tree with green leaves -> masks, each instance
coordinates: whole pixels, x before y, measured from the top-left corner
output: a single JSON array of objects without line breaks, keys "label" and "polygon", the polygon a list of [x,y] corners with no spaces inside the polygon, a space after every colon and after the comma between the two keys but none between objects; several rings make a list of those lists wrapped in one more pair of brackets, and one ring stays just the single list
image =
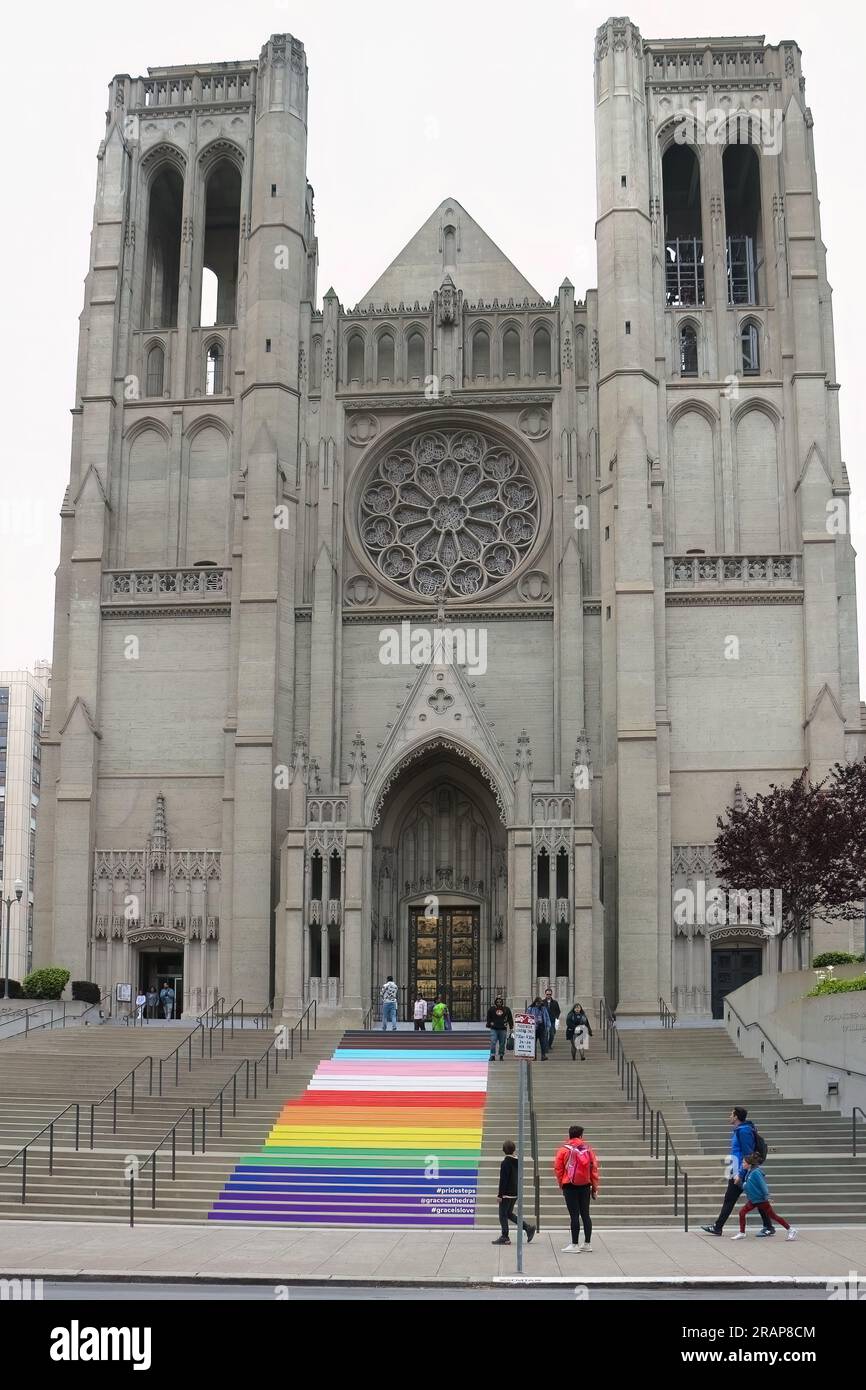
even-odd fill
[{"label": "tree with green leaves", "polygon": [[866,758],[850,764],[835,764],[827,778],[817,784],[810,783],[806,769],[788,786],[771,785],[769,792],[746,798],[717,819],[718,833],[713,847],[720,883],[728,892],[780,891],[782,910],[778,939],[778,963],[781,970],[784,939],[794,937],[799,968],[803,968],[803,944],[813,917],[826,921],[861,917],[866,896]]}]

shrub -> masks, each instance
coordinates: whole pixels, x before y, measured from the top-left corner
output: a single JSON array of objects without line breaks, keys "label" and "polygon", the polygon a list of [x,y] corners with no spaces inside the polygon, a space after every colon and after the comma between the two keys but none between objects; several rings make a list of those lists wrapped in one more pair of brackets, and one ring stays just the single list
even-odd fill
[{"label": "shrub", "polygon": [[51,1000],[59,999],[70,977],[70,973],[67,969],[60,967],[45,967],[31,972],[23,982],[23,990],[26,997]]},{"label": "shrub", "polygon": [[[23,995],[22,987],[19,981],[10,978],[9,983],[9,998],[21,999]],[[0,997],[5,996],[5,978],[0,976]]]},{"label": "shrub", "polygon": [[71,996],[73,1000],[78,1000],[93,1004],[98,1003],[100,999],[100,988],[96,983],[88,981],[72,981],[71,986]]},{"label": "shrub", "polygon": [[846,980],[828,978],[821,981],[808,993],[807,997],[814,997],[849,992],[862,991],[866,990],[866,974]]},{"label": "shrub", "polygon": [[863,959],[862,955],[858,957],[847,951],[825,951],[812,959],[812,968],[818,968],[850,964]]}]

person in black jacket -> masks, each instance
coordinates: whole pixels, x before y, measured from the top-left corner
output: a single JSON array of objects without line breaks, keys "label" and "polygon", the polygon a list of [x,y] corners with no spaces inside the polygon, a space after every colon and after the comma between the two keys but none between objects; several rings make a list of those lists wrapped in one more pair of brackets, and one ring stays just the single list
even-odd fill
[{"label": "person in black jacket", "polygon": [[577,1051],[580,1050],[581,1060],[585,1060],[586,1054],[586,1040],[593,1035],[588,1018],[581,1003],[575,1003],[566,1018],[566,1038],[570,1043],[572,1060],[576,1059]]},{"label": "person in black jacket", "polygon": [[499,1059],[503,1061],[506,1048],[506,1041],[507,1035],[513,1032],[514,1025],[512,1013],[501,997],[497,996],[487,1013],[486,1025],[490,1032],[490,1061],[495,1060],[497,1045],[499,1050]]},{"label": "person in black jacket", "polygon": [[[502,1145],[505,1156],[501,1165],[498,1192],[499,1216],[502,1233],[500,1237],[491,1243],[495,1245],[510,1245],[509,1220],[517,1224],[517,1217],[513,1214],[518,1194],[518,1161],[514,1156],[516,1147],[513,1141],[508,1140]],[[536,1232],[536,1226],[524,1220],[523,1229],[529,1243]]]},{"label": "person in black jacket", "polygon": [[556,1037],[557,1022],[561,1013],[560,1003],[554,998],[552,989],[548,988],[545,992],[543,1003],[548,1012],[550,1023],[547,1040],[547,1046],[548,1052],[552,1047]]}]

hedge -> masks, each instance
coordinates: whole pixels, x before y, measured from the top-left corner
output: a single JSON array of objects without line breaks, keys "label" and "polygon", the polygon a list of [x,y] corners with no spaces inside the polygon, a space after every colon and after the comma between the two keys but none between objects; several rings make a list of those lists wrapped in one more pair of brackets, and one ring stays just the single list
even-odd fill
[{"label": "hedge", "polygon": [[70,977],[70,971],[61,967],[45,967],[33,971],[25,977],[22,987],[25,995],[32,998],[50,1000],[59,1000]]},{"label": "hedge", "polygon": [[808,993],[807,997],[813,997],[850,992],[862,991],[866,990],[866,974],[846,980],[828,978],[819,982],[817,986]]},{"label": "hedge", "polygon": [[89,981],[72,981],[71,986],[71,999],[94,1004],[99,1002],[101,996],[99,987],[96,983]]}]

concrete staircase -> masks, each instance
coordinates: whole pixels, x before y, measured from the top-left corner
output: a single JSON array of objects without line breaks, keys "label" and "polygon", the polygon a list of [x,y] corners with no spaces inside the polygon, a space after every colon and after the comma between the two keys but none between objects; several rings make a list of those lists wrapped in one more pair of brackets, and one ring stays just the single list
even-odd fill
[{"label": "concrete staircase", "polygon": [[[681,1224],[682,1215],[674,1216],[673,1164],[670,1168],[671,1184],[665,1187],[663,1162],[653,1159],[633,1104],[626,1100],[613,1062],[608,1060],[598,1034],[592,1039],[585,1062],[571,1060],[569,1045],[561,1034],[545,1062],[531,1063],[538,1132],[541,1226],[567,1229],[567,1211],[553,1173],[553,1156],[567,1136],[570,1123],[583,1124],[586,1139],[598,1154],[601,1176],[600,1197],[592,1206],[592,1220],[600,1229],[632,1226],[661,1227]],[[502,1141],[516,1138],[517,1067],[511,1054],[502,1062],[491,1062],[475,1224],[492,1227],[498,1223],[496,1194]],[[527,1216],[533,1220],[534,1184],[527,1122],[525,1203]]]},{"label": "concrete staircase", "polygon": [[707,1216],[715,1216],[723,1186],[722,1168],[730,1134],[729,1116],[733,1105],[744,1105],[770,1149],[765,1167],[774,1206],[794,1224],[866,1223],[866,1153],[853,1160],[851,1119],[796,1100],[783,1098],[757,1060],[742,1058],[723,1026],[692,1028],[678,1024],[672,1029],[622,1030],[621,1039],[626,1056],[634,1062],[651,1104],[661,1107],[675,1145],[694,1181],[693,1190],[703,1198],[707,1176],[715,1175]]},{"label": "concrete staircase", "polygon": [[130,1196],[127,1173],[131,1156],[143,1161],[187,1108],[196,1105],[196,1155],[191,1155],[189,1116],[178,1131],[175,1181],[170,1180],[170,1145],[162,1151],[157,1164],[157,1208],[150,1211],[151,1169],[145,1170],[136,1185],[135,1221],[202,1222],[237,1158],[260,1146],[284,1100],[303,1091],[319,1060],[330,1055],[340,1033],[312,1032],[292,1061],[283,1055],[276,1075],[271,1054],[267,1089],[263,1065],[258,1068],[258,1096],[254,1097],[251,1065],[250,1096],[247,1100],[245,1067],[237,1082],[237,1115],[232,1118],[232,1090],[224,1096],[222,1137],[217,1106],[208,1112],[205,1153],[201,1153],[201,1105],[208,1105],[241,1061],[262,1056],[271,1034],[250,1029],[226,1031],[224,1052],[214,1036],[214,1057],[201,1060],[198,1034],[193,1037],[192,1070],[187,1070],[187,1050],[182,1051],[178,1086],[174,1087],[174,1063],[164,1080],[164,1096],[147,1095],[148,1064],[139,1068],[134,1111],[128,1081],[118,1096],[116,1130],[110,1102],[99,1108],[94,1127],[95,1150],[89,1150],[90,1101],[101,1099],[143,1056],[166,1056],[190,1030],[186,1025],[163,1029],[71,1029],[0,1044],[0,1165],[68,1103],[81,1100],[80,1151],[74,1151],[74,1114],[56,1125],[53,1176],[48,1173],[48,1134],[44,1135],[28,1153],[26,1205],[21,1204],[22,1159],[0,1170],[0,1218],[128,1221]]}]

